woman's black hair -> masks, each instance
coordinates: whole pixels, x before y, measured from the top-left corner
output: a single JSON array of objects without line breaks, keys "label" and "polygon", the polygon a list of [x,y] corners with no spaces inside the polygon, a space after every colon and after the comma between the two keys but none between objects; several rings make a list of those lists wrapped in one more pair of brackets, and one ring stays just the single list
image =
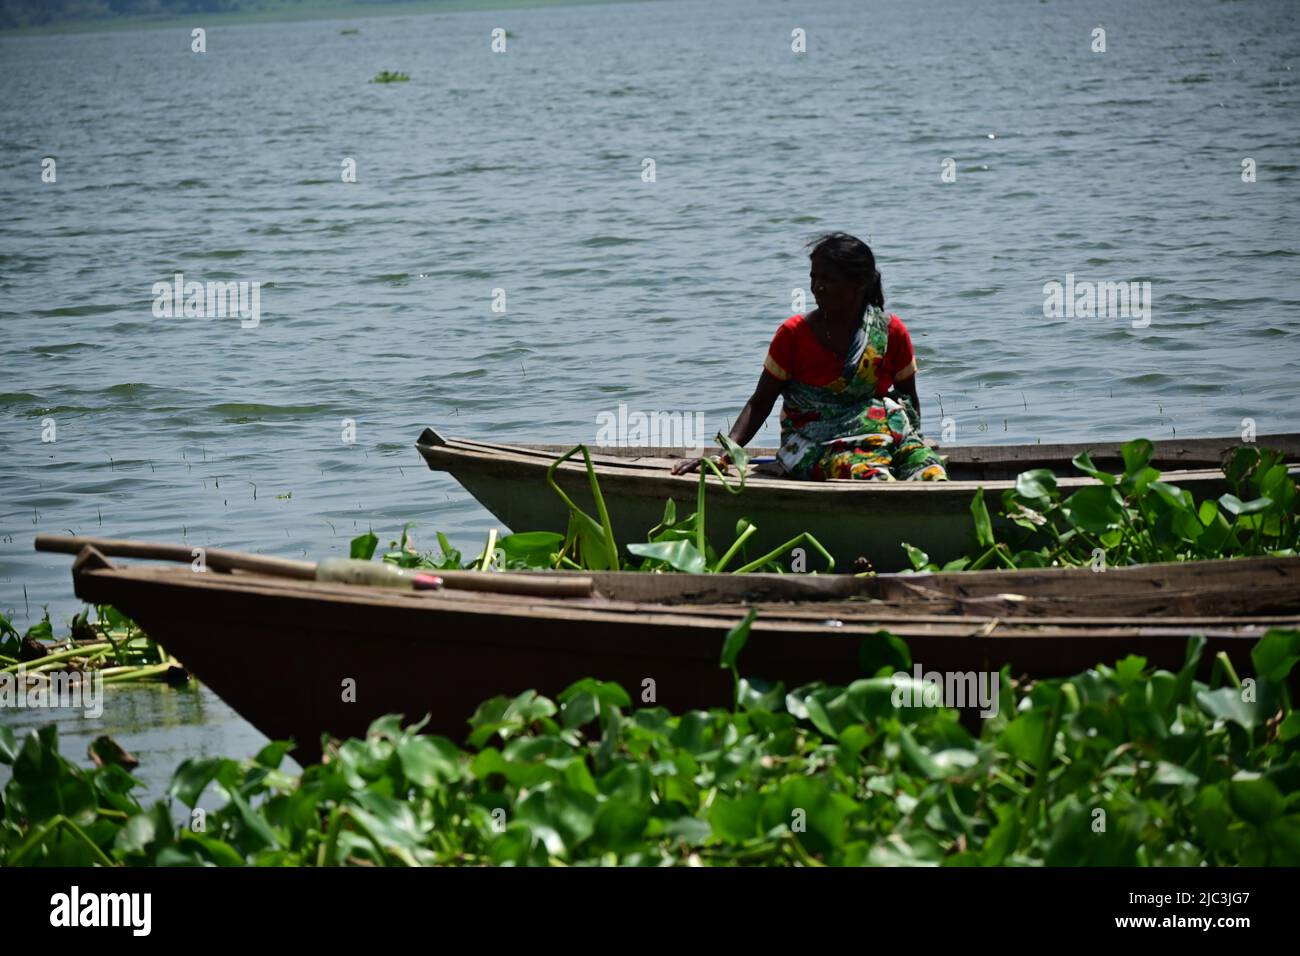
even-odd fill
[{"label": "woman's black hair", "polygon": [[843,232],[830,232],[814,238],[808,244],[810,257],[822,253],[839,274],[847,278],[861,280],[867,284],[866,303],[882,310],[885,302],[880,272],[876,267],[874,256],[869,246],[858,238]]}]

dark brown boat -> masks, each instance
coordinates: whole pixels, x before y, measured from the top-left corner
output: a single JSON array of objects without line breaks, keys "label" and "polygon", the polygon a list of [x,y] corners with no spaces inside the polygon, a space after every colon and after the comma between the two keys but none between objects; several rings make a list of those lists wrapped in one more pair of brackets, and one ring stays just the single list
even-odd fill
[{"label": "dark brown boat", "polygon": [[[654,702],[675,711],[730,704],[733,681],[718,664],[724,635],[752,606],[758,613],[739,665],[745,676],[783,681],[788,689],[814,680],[841,685],[862,676],[860,652],[886,630],[908,640],[913,661],[927,671],[958,672],[1011,669],[1013,675],[1062,676],[1137,653],[1153,667],[1180,668],[1190,634],[1203,634],[1208,642],[1204,663],[1223,650],[1243,676],[1252,672],[1249,648],[1271,626],[1300,626],[1300,558],[1260,558],[1091,570],[1065,569],[861,577],[800,575],[662,575],[624,572],[451,572],[447,589],[422,592],[309,581],[312,565],[261,558],[221,565],[233,571],[196,573],[187,566],[115,566],[92,546],[124,543],[40,535],[38,548],[79,552],[73,571],[76,594],[86,602],[112,604],[130,616],[225,701],[271,739],[294,738],[299,760],[316,760],[322,732],[341,737],[361,734],[375,717],[388,713],[431,717],[427,730],[463,741],[467,719],[482,700],[532,689],[551,697],[584,676],[619,682],[640,705],[644,688],[654,686]],[[548,590],[547,582],[584,597],[558,597],[481,590]],[[133,545],[122,553],[147,554],[151,546]]]}]

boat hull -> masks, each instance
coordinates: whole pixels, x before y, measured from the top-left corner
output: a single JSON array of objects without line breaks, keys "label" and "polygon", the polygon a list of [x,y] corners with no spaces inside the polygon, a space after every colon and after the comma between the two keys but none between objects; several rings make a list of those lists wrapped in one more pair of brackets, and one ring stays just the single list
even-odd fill
[{"label": "boat hull", "polygon": [[[130,616],[210,688],[269,738],[296,740],[299,761],[317,760],[322,735],[357,736],[382,714],[429,715],[428,730],[461,742],[468,733],[467,720],[483,700],[533,689],[552,698],[578,679],[593,677],[622,684],[637,706],[660,705],[675,711],[730,705],[734,685],[718,662],[725,632],[743,617],[748,596],[780,594],[790,576],[726,577],[726,588],[683,575],[672,605],[668,588],[678,576],[596,575],[601,594],[577,600],[461,592],[406,592],[241,574],[195,573],[187,567],[107,567],[74,571],[76,594],[87,602],[112,604]],[[823,600],[763,600],[739,666],[746,676],[782,681],[789,688],[816,681],[842,685],[863,676],[863,648],[882,648],[881,629],[907,639],[915,663],[927,671],[974,672],[1010,668],[1013,675],[1063,676],[1134,653],[1146,657],[1149,665],[1178,669],[1191,633],[1203,633],[1209,642],[1204,661],[1223,650],[1243,675],[1252,672],[1249,649],[1269,626],[1300,622],[1300,558],[1226,569],[1218,600],[1212,575],[1188,577],[1185,569],[1119,569],[1107,573],[1109,598],[1096,591],[1099,575],[1020,572],[1021,595],[1004,592],[1008,575],[939,575],[827,580]],[[1250,617],[1178,618],[1168,612],[1204,613],[1209,607]],[[637,600],[644,587],[658,592],[658,601]]]},{"label": "boat hull", "polygon": [[[783,554],[779,560],[786,571],[899,571],[910,567],[902,542],[920,549],[939,565],[960,557],[975,546],[970,504],[977,487],[957,482],[923,496],[883,493],[846,504],[816,499],[794,492],[749,486],[739,496],[726,492],[716,480],[709,480],[706,495],[706,530],[709,541],[722,551],[735,539],[741,519],[758,527],[730,567],[738,567],[808,532],[835,560],[832,570],[809,543]],[[522,490],[517,479],[473,470],[452,472],[462,486],[511,531],[539,530],[565,532],[569,512],[563,501],[542,480],[539,493]],[[696,511],[698,476],[688,481],[655,482],[659,487],[650,490],[601,474],[601,492],[620,544],[646,540],[646,534],[663,520],[667,500],[672,499],[677,515],[684,517]],[[557,484],[590,515],[598,513],[585,476],[567,472],[557,477]]]},{"label": "boat hull", "polygon": [[[940,565],[966,554],[975,546],[970,506],[977,491],[982,487],[990,514],[998,515],[1001,492],[1014,486],[1018,472],[1045,466],[1056,472],[1063,495],[1096,482],[1073,469],[1070,458],[1091,446],[972,446],[949,451],[949,470],[955,480],[944,482],[795,481],[751,471],[741,494],[730,494],[716,476],[706,478],[706,523],[709,540],[721,551],[733,541],[741,518],[758,527],[732,568],[773,550],[806,530],[834,557],[836,571],[898,571],[911,567],[902,543],[918,548]],[[547,482],[547,470],[564,449],[557,446],[497,445],[443,437],[428,428],[416,446],[431,469],[447,471],[510,531],[566,531],[568,508]],[[647,533],[661,522],[669,498],[681,518],[696,511],[698,475],[673,476],[670,467],[684,449],[596,449],[593,458],[602,494],[619,544],[646,540]],[[1192,492],[1199,500],[1216,498],[1229,489],[1217,464],[1235,442],[1231,439],[1200,439],[1157,446],[1154,465],[1164,470],[1164,481]],[[589,514],[597,513],[583,461],[579,458],[562,463],[553,474],[558,485]],[[825,569],[813,548],[805,546],[802,552],[781,557],[787,571]],[[1300,438],[1284,435],[1262,437],[1259,443],[1282,448],[1291,459],[1300,454]],[[1122,470],[1117,446],[1098,445],[1094,459],[1098,466]]]}]

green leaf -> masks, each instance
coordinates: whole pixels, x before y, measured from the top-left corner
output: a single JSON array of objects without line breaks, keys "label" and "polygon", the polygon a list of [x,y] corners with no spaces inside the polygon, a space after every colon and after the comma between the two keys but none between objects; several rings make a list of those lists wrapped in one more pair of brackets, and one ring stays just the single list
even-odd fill
[{"label": "green leaf", "polygon": [[1020,551],[1011,557],[1012,564],[1018,569],[1037,568],[1044,568],[1049,566],[1047,558],[1042,553],[1035,551]]},{"label": "green leaf", "polygon": [[1228,785],[1228,801],[1232,809],[1239,817],[1256,826],[1261,827],[1282,816],[1285,808],[1285,801],[1274,785],[1257,774],[1237,773]]},{"label": "green leaf", "polygon": [[1260,461],[1260,450],[1250,445],[1240,445],[1231,451],[1227,462],[1224,467],[1224,473],[1230,484],[1234,486],[1240,483],[1245,477]]},{"label": "green leaf", "polygon": [[1295,665],[1300,658],[1300,630],[1273,628],[1266,632],[1250,653],[1256,672],[1259,677],[1279,684],[1286,680]]},{"label": "green leaf", "polygon": [[1207,642],[1203,634],[1194,634],[1189,638],[1185,654],[1184,664],[1176,676],[1171,696],[1172,702],[1176,704],[1190,703],[1190,691],[1194,681],[1197,668]]},{"label": "green leaf", "polygon": [[1250,732],[1263,721],[1256,702],[1247,702],[1242,699],[1242,691],[1234,687],[1225,687],[1212,691],[1201,691],[1196,694],[1196,698],[1202,709],[1217,719],[1235,722]]},{"label": "green leaf", "polygon": [[859,666],[863,673],[869,676],[876,676],[884,667],[892,671],[909,671],[912,666],[912,658],[906,641],[886,630],[882,629],[862,640],[859,649]]},{"label": "green leaf", "polygon": [[1198,540],[1198,547],[1203,554],[1212,557],[1221,557],[1224,549],[1232,538],[1233,528],[1216,506],[1212,522],[1206,528]]},{"label": "green leaf", "polygon": [[899,729],[899,741],[901,751],[904,757],[914,770],[931,780],[939,780],[945,776],[945,772],[934,760],[927,749],[918,744],[914,736],[906,726]]},{"label": "green leaf", "polygon": [[1282,462],[1268,469],[1258,480],[1260,494],[1271,499],[1280,506],[1283,511],[1291,511],[1294,507],[1297,496],[1296,483],[1290,476],[1287,465]]},{"label": "green leaf", "polygon": [[625,549],[630,553],[646,559],[665,562],[677,571],[693,574],[704,574],[707,569],[707,558],[689,541],[683,540],[643,543],[629,543]]},{"label": "green leaf", "polygon": [[749,453],[741,446],[733,441],[730,437],[719,432],[715,437],[715,441],[724,449],[730,460],[737,469],[740,476],[742,486],[750,457]]},{"label": "green leaf", "polygon": [[917,828],[904,833],[896,831],[888,835],[886,840],[871,847],[868,860],[872,866],[937,866],[943,858],[944,849],[932,834]]},{"label": "green leaf", "polygon": [[1116,663],[1115,668],[1116,680],[1123,686],[1129,686],[1139,679],[1147,664],[1147,659],[1141,656],[1129,655]]},{"label": "green leaf", "polygon": [[473,746],[480,747],[496,734],[505,739],[521,731],[532,723],[550,718],[558,711],[555,704],[547,698],[537,695],[535,691],[530,690],[522,693],[512,700],[499,696],[483,702],[470,719],[471,733],[469,740]]},{"label": "green leaf", "polygon": [[1125,466],[1126,474],[1131,476],[1136,474],[1148,465],[1153,455],[1154,449],[1153,443],[1147,439],[1143,438],[1126,442],[1121,449],[1121,453]]},{"label": "green leaf", "polygon": [[596,814],[593,838],[598,845],[619,853],[626,853],[638,847],[649,821],[648,807],[610,799],[602,804]]},{"label": "green leaf", "polygon": [[664,825],[660,835],[664,838],[677,841],[693,846],[697,846],[705,844],[713,834],[709,822],[690,816],[682,816],[669,821]]},{"label": "green leaf", "polygon": [[773,683],[756,678],[752,679],[740,678],[737,697],[740,708],[749,711],[764,711],[775,713],[780,709],[785,696],[784,684],[780,681]]},{"label": "green leaf", "polygon": [[403,773],[408,780],[422,788],[431,789],[440,785],[457,781],[460,777],[459,750],[452,742],[443,737],[431,736],[403,736],[398,743],[396,749]]},{"label": "green leaf", "polygon": [[1300,815],[1292,814],[1272,822],[1265,831],[1268,848],[1268,861],[1269,865],[1293,867],[1300,865]]},{"label": "green leaf", "polygon": [[1288,742],[1300,736],[1300,711],[1289,714],[1278,727],[1278,739],[1283,742]]},{"label": "green leaf", "polygon": [[1057,480],[1055,474],[1047,469],[1033,469],[1019,474],[1016,479],[1015,490],[1017,495],[1023,498],[1040,501],[1052,498],[1057,493]]},{"label": "green leaf", "polygon": [[722,650],[720,667],[729,669],[735,667],[736,660],[747,641],[751,627],[757,615],[757,609],[749,608],[744,618],[729,630],[725,638]]},{"label": "green leaf", "polygon": [[1191,509],[1173,511],[1171,525],[1172,531],[1185,541],[1195,542],[1203,535],[1204,527],[1195,513]]},{"label": "green leaf", "polygon": [[768,832],[779,827],[793,832],[797,840],[813,853],[832,854],[842,845],[849,815],[859,810],[858,804],[846,795],[832,789],[831,777],[825,776],[812,777],[798,776],[784,779],[776,791],[767,791],[760,816],[762,830]]},{"label": "green leaf", "polygon": [[1134,475],[1126,475],[1120,485],[1125,494],[1134,497],[1142,497],[1150,486],[1160,478],[1161,472],[1153,468],[1145,467]]},{"label": "green leaf", "polygon": [[595,680],[591,678],[585,678],[571,685],[560,694],[557,699],[561,704],[566,704],[572,699],[582,694],[592,694],[605,706],[616,708],[625,708],[630,706],[631,700],[626,691],[618,683]]},{"label": "green leaf", "polygon": [[372,532],[368,532],[351,540],[350,557],[354,559],[371,560],[378,545],[378,537]]},{"label": "green leaf", "polygon": [[186,829],[181,829],[178,840],[182,843],[195,843],[202,854],[209,860],[219,866],[230,866],[235,867],[245,865],[244,857],[231,845],[219,839]]},{"label": "green leaf", "polygon": [[676,507],[675,500],[669,497],[666,501],[661,524],[665,528],[671,528],[676,522]]},{"label": "green leaf", "polygon": [[1221,506],[1230,513],[1238,516],[1258,513],[1266,510],[1273,504],[1272,500],[1266,497],[1260,497],[1244,503],[1237,496],[1230,494],[1224,494],[1218,499]]},{"label": "green leaf", "polygon": [[245,799],[238,793],[231,793],[230,798],[248,832],[267,846],[284,846],[280,835],[271,827],[263,816],[259,815]]},{"label": "green leaf", "polygon": [[998,866],[1015,848],[1019,841],[1021,820],[1017,807],[1009,804],[992,807],[998,818],[998,822],[993,828],[983,848],[981,855],[981,863],[986,866]]},{"label": "green leaf", "polygon": [[560,533],[536,531],[511,534],[499,539],[497,545],[504,555],[507,562],[515,562],[534,567],[549,567],[551,556],[561,550],[565,537]]},{"label": "green leaf", "polygon": [[1157,785],[1178,786],[1186,786],[1200,784],[1200,777],[1183,767],[1166,761],[1159,761],[1152,777],[1152,782]]},{"label": "green leaf", "polygon": [[1073,465],[1079,470],[1107,485],[1114,485],[1116,481],[1116,476],[1103,471],[1095,466],[1087,452],[1080,452],[1072,461]]},{"label": "green leaf", "polygon": [[1002,746],[1016,758],[1035,767],[1042,756],[1048,727],[1048,715],[1043,709],[1033,709],[1022,713],[1006,726],[999,738]]},{"label": "green leaf", "polygon": [[453,548],[450,542],[443,533],[439,531],[435,534],[444,560],[444,565],[453,567],[459,565],[461,561],[461,554],[458,549]]},{"label": "green leaf", "polygon": [[984,501],[984,490],[981,486],[975,493],[970,508],[974,521],[977,541],[982,549],[994,546],[994,540],[991,523],[988,511]]},{"label": "green leaf", "polygon": [[1186,512],[1190,515],[1195,513],[1190,494],[1178,487],[1164,482],[1154,481],[1150,485],[1151,490],[1155,492],[1160,499],[1176,511]]},{"label": "green leaf", "polygon": [[713,833],[726,842],[734,844],[739,844],[758,835],[759,815],[765,798],[760,793],[751,793],[733,799],[719,796],[714,801],[709,811],[708,821]]},{"label": "green leaf", "polygon": [[1062,507],[1067,520],[1074,526],[1095,534],[1099,534],[1118,524],[1121,520],[1122,502],[1114,488],[1103,486],[1088,486],[1077,491],[1064,502]]},{"label": "green leaf", "polygon": [[115,850],[128,854],[147,853],[151,846],[169,842],[172,834],[172,823],[164,804],[158,803],[152,810],[140,813],[130,818],[118,832],[114,844]]},{"label": "green leaf", "polygon": [[906,542],[902,542],[902,546],[905,551],[914,570],[919,571],[925,570],[929,562],[929,558],[928,554],[913,546]]},{"label": "green leaf", "polygon": [[593,834],[598,806],[596,798],[589,794],[571,790],[565,787],[552,787],[535,790],[517,805],[517,818],[521,821],[537,825],[558,835],[562,843],[558,849],[553,841],[548,841],[548,850],[554,855],[572,854],[579,844]]},{"label": "green leaf", "polygon": [[223,768],[234,767],[234,762],[221,758],[189,758],[180,764],[174,774],[169,789],[169,793],[191,809],[195,807],[202,792],[218,775]]},{"label": "green leaf", "polygon": [[279,768],[284,759],[293,748],[293,743],[289,741],[272,741],[262,748],[253,759],[259,765],[273,770]]}]

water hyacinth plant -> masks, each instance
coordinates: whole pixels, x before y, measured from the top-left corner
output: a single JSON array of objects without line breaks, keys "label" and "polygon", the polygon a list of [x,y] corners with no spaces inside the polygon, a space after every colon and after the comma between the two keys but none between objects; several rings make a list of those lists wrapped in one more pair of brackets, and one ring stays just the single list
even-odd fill
[{"label": "water hyacinth plant", "polygon": [[128,618],[110,606],[95,606],[93,621],[88,607],[72,619],[69,636],[56,641],[47,610],[42,620],[20,636],[9,620],[0,614],[0,674],[21,672],[30,680],[43,680],[55,671],[98,672],[105,684],[138,681],[160,681],[182,684],[189,676],[181,665]]},{"label": "water hyacinth plant", "polygon": [[[784,571],[778,558],[805,543],[826,560],[826,571],[834,571],[834,560],[812,534],[804,532],[760,556],[731,568],[738,555],[743,555],[745,543],[757,529],[749,520],[743,518],[737,523],[735,540],[723,551],[716,550],[706,537],[706,468],[718,476],[728,494],[741,494],[749,454],[721,433],[716,437],[739,471],[739,482],[733,485],[713,461],[705,458],[700,471],[695,512],[678,520],[675,501],[667,500],[662,521],[648,532],[646,542],[618,544],[587,446],[579,444],[558,458],[548,469],[547,482],[570,510],[566,533],[531,531],[498,537],[493,529],[481,554],[467,562],[440,531],[436,536],[442,553],[421,554],[411,544],[409,523],[382,558],[403,568],[502,570],[542,569],[708,572],[747,573],[757,571]],[[558,466],[580,453],[583,458],[597,515],[588,515],[554,480]],[[350,557],[368,559],[377,552],[378,538],[371,531],[353,540]]]},{"label": "water hyacinth plant", "polygon": [[[1256,677],[1244,682],[1220,659],[1208,684],[1195,679],[1204,641],[1194,637],[1179,672],[1152,671],[1135,656],[1067,678],[1017,686],[1003,671],[999,712],[972,735],[947,708],[895,704],[910,662],[905,643],[883,632],[874,639],[880,669],[846,687],[798,687],[738,679],[734,708],[671,714],[659,707],[635,708],[623,687],[593,679],[581,680],[552,700],[530,693],[485,701],[471,718],[465,744],[423,735],[394,715],[376,720],[364,739],[327,742],[324,761],[292,776],[281,768],[290,745],[272,742],[250,761],[193,757],[177,768],[166,800],[145,808],[131,794],[140,783],[112,759],[89,771],[62,758],[53,726],[19,739],[0,727],[0,758],[13,772],[0,797],[0,865],[538,865],[1300,865],[1300,717],[1293,710],[1286,682],[1300,655],[1300,630],[1271,630],[1253,648]],[[174,822],[173,811],[194,808],[209,789],[223,801],[200,829]],[[726,637],[723,665],[738,667],[749,618]]]},{"label": "water hyacinth plant", "polygon": [[1013,569],[1058,566],[1106,566],[1266,555],[1295,555],[1300,549],[1300,516],[1297,512],[1296,486],[1281,451],[1245,446],[1232,450],[1222,468],[1230,491],[1216,500],[1195,501],[1192,492],[1161,481],[1161,473],[1149,465],[1155,446],[1144,438],[1123,445],[1124,471],[1113,475],[1096,467],[1086,452],[1075,457],[1073,466],[1100,483],[1084,487],[1063,499],[1054,474],[1045,468],[1024,472],[1002,496],[1002,526],[992,523],[981,488],[970,505],[978,549],[939,568],[919,549],[903,544],[915,570],[979,570],[993,566]]},{"label": "water hyacinth plant", "polygon": [[[969,554],[938,567],[917,547],[901,542],[915,571],[977,571],[991,568],[1094,567],[1263,555],[1283,556],[1300,553],[1300,517],[1296,486],[1281,451],[1245,446],[1233,450],[1223,466],[1228,492],[1215,501],[1196,501],[1189,491],[1160,480],[1161,473],[1150,466],[1155,446],[1142,438],[1123,445],[1124,471],[1112,474],[1097,468],[1086,452],[1075,457],[1074,467],[1098,481],[1062,498],[1055,474],[1044,468],[1019,473],[1014,488],[1003,491],[1000,521],[993,521],[981,488],[970,505],[976,546]],[[410,544],[408,525],[383,559],[408,567],[495,570],[547,569],[708,572],[785,572],[779,557],[804,544],[825,558],[825,572],[835,571],[833,557],[806,531],[760,557],[735,561],[757,528],[747,518],[738,521],[733,542],[717,550],[705,536],[705,474],[713,472],[730,495],[744,492],[747,453],[724,435],[716,438],[738,469],[740,481],[732,483],[710,458],[702,461],[695,513],[679,520],[675,501],[667,500],[662,521],[648,532],[647,541],[618,544],[588,450],[580,444],[563,455],[548,469],[547,481],[569,509],[567,532],[522,532],[498,538],[493,530],[482,553],[467,562],[439,532],[440,554],[419,554]],[[597,514],[585,513],[554,481],[560,463],[582,454]],[[365,556],[373,555],[378,540],[371,534],[357,539]]]}]

